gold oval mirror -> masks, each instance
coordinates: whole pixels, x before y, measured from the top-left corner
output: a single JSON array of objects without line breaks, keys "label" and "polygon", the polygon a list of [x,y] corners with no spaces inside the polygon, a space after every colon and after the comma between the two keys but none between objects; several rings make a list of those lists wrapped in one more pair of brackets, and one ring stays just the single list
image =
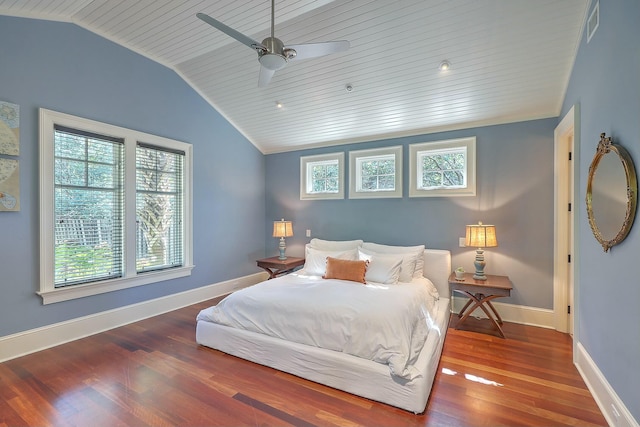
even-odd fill
[{"label": "gold oval mirror", "polygon": [[593,234],[606,252],[613,246],[623,241],[631,229],[635,216],[637,200],[637,180],[634,165],[627,151],[620,145],[612,143],[611,137],[605,137],[605,133],[601,133],[597,149],[589,169],[586,200],[588,218]]}]

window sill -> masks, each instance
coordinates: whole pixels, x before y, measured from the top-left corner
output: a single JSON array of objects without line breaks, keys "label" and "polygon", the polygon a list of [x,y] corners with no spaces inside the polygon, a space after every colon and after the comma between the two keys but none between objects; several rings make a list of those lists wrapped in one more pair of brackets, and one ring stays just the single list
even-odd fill
[{"label": "window sill", "polygon": [[154,272],[143,273],[131,278],[122,278],[109,280],[101,282],[72,286],[37,292],[43,299],[43,305],[65,301],[109,292],[119,290],[140,286],[152,283],[184,277],[191,275],[191,270],[195,267],[193,265],[173,269]]}]

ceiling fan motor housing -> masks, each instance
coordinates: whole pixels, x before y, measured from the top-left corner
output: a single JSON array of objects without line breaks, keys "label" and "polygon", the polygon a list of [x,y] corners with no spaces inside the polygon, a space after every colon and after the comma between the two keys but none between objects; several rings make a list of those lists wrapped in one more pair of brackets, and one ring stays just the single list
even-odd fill
[{"label": "ceiling fan motor housing", "polygon": [[274,37],[268,37],[262,41],[262,45],[266,47],[266,50],[259,51],[259,61],[264,68],[275,71],[282,69],[287,63],[288,59],[292,59],[296,54],[295,50],[291,49],[285,49],[282,41]]}]

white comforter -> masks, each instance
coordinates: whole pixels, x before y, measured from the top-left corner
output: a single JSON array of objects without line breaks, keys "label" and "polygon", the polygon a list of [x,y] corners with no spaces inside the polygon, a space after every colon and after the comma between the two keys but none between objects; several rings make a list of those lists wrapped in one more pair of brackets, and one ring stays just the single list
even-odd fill
[{"label": "white comforter", "polygon": [[342,280],[330,280],[291,274],[243,289],[228,296],[215,306],[202,310],[196,318],[200,321],[207,321],[264,334],[290,341],[342,352],[388,365],[392,374],[410,380],[419,374],[413,366],[433,325],[431,314],[436,298],[430,294],[425,283],[419,280],[409,283],[390,285],[361,284]]}]

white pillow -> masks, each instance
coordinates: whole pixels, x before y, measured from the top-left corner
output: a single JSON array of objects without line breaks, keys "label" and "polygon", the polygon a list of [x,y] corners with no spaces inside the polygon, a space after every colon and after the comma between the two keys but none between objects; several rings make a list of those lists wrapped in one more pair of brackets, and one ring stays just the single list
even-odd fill
[{"label": "white pillow", "polygon": [[386,284],[396,284],[399,279],[403,257],[399,255],[368,254],[359,249],[359,259],[369,261],[366,271],[365,278],[366,282],[372,282]]},{"label": "white pillow", "polygon": [[362,248],[375,252],[385,254],[397,254],[416,253],[416,263],[412,277],[423,277],[424,263],[424,255],[425,245],[409,246],[395,246],[385,245],[369,242],[363,242]]},{"label": "white pillow", "polygon": [[420,283],[424,285],[427,289],[428,293],[436,300],[440,299],[439,298],[439,293],[437,289],[431,280],[425,277],[421,277],[419,278],[413,278],[412,282],[415,283]]},{"label": "white pillow", "polygon": [[315,249],[307,245],[305,251],[305,258],[304,273],[308,275],[321,276],[325,274],[326,270],[326,261],[327,257],[349,260],[358,260],[358,254],[356,249],[352,249],[347,251],[323,251]]},{"label": "white pillow", "polygon": [[309,244],[312,248],[327,251],[344,251],[352,249],[356,249],[363,245],[363,240],[337,241],[324,240],[313,238]]},{"label": "white pillow", "polygon": [[404,283],[408,283],[412,281],[413,275],[415,268],[416,263],[417,253],[402,253],[390,254],[380,253],[364,248],[357,249],[361,253],[371,256],[378,255],[394,255],[402,259],[398,281]]}]

